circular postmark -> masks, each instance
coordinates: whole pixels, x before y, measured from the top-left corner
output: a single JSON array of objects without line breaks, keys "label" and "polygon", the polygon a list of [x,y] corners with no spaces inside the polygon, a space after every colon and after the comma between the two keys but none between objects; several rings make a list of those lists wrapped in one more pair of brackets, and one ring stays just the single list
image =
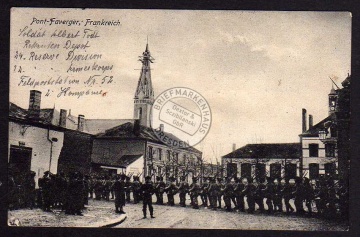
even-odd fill
[{"label": "circular postmark", "polygon": [[182,148],[191,147],[197,144],[203,140],[210,130],[212,118],[210,107],[205,98],[199,93],[189,88],[183,87],[177,87],[168,89],[160,94],[155,100],[152,106],[151,113],[151,126],[157,138],[167,145],[176,148]]}]

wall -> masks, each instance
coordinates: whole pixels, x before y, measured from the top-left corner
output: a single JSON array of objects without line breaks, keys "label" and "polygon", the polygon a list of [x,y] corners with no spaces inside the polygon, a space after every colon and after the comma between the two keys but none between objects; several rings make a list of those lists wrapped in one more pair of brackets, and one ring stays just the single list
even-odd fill
[{"label": "wall", "polygon": [[[319,165],[319,174],[325,174],[324,165],[324,164],[328,163],[332,163],[335,162],[337,168],[338,166],[337,152],[335,150],[335,157],[326,157],[325,148],[325,144],[317,137],[303,137],[302,140],[302,147],[303,167],[303,172],[308,174],[305,176],[309,176],[308,175],[309,164],[314,163],[320,164]],[[309,157],[309,144],[318,144],[319,146],[319,153],[318,157]]]},{"label": "wall", "polygon": [[[64,137],[64,133],[60,131],[56,131],[52,130],[48,131],[48,129],[34,126],[20,124],[16,122],[10,121],[9,124],[9,142],[8,146],[9,152],[8,162],[10,158],[10,145],[19,146],[19,142],[25,143],[25,147],[32,148],[31,169],[32,171],[36,172],[35,180],[37,188],[38,186],[37,182],[39,177],[41,177],[45,171],[49,170],[50,162],[50,156],[51,158],[51,163],[50,172],[57,173],[59,155],[63,146]],[[56,137],[57,141],[53,143],[52,152],[51,156],[51,143],[48,139],[48,132],[50,140],[51,139]]]}]

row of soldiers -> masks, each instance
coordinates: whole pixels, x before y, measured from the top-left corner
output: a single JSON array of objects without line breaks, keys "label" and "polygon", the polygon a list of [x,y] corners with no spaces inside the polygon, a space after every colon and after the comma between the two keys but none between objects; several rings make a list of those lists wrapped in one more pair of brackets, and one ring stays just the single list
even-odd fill
[{"label": "row of soldiers", "polygon": [[[283,184],[281,178],[275,179],[266,176],[266,179],[240,178],[235,177],[227,178],[204,177],[202,184],[199,184],[198,178],[194,177],[192,184],[188,184],[185,177],[181,177],[178,184],[175,177],[170,177],[167,185],[161,177],[156,177],[156,182],[153,183],[154,193],[156,196],[156,204],[164,204],[163,197],[165,192],[167,195],[168,205],[174,206],[174,195],[179,194],[180,201],[179,205],[185,207],[186,195],[190,195],[191,205],[194,209],[199,209],[198,198],[200,196],[201,205],[215,210],[222,207],[222,200],[225,204],[225,211],[231,211],[236,210],[240,212],[245,212],[254,213],[257,205],[259,211],[268,213],[283,212],[283,205],[285,208],[285,212],[289,214],[296,211],[297,214],[305,214],[304,203],[307,208],[307,213],[312,216],[315,204],[318,215],[331,217],[337,214],[338,210],[342,216],[348,216],[348,190],[347,186],[343,180],[336,182],[330,175],[319,179],[314,187],[308,178],[295,177],[295,183],[290,183],[290,179],[285,179]],[[130,191],[133,191],[134,203],[138,203],[141,197],[140,184],[139,180],[135,177],[134,182],[130,182],[127,176],[127,202],[130,198]],[[291,205],[290,199],[293,199],[295,207]],[[245,211],[245,201],[248,207]],[[264,203],[267,205],[266,210]]]}]

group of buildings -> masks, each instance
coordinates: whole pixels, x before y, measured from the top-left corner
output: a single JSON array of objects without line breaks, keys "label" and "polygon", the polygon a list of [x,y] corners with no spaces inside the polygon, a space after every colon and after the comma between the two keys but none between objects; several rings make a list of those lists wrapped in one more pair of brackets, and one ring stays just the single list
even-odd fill
[{"label": "group of buildings", "polygon": [[312,114],[307,117],[307,110],[302,108],[302,133],[299,135],[300,143],[254,144],[249,144],[234,151],[222,157],[222,162],[226,175],[231,175],[235,173],[245,177],[261,177],[270,176],[274,178],[293,178],[297,176],[315,179],[322,175],[328,174],[337,178],[348,179],[350,159],[350,95],[351,78],[350,74],[342,83],[342,88],[337,87],[337,89],[332,88],[328,96],[328,116],[314,126]]},{"label": "group of buildings", "polygon": [[[15,177],[31,170],[36,173],[36,180],[47,170],[53,173],[79,171],[85,174],[92,173],[99,173],[109,175],[123,173],[139,174],[157,176],[163,176],[167,179],[171,176],[186,176],[190,181],[192,176],[222,175],[230,176],[236,174],[243,177],[260,176],[285,177],[306,176],[313,180],[326,173],[346,178],[349,170],[350,82],[350,74],[342,83],[343,88],[331,89],[329,96],[329,116],[313,126],[313,118],[311,114],[307,123],[307,112],[303,108],[302,115],[302,131],[299,143],[259,144],[249,144],[234,151],[222,157],[221,167],[203,162],[202,152],[192,147],[182,149],[172,148],[162,143],[155,135],[150,125],[150,113],[154,98],[151,76],[150,64],[153,60],[147,45],[141,57],[142,67],[134,99],[134,117],[130,119],[88,119],[83,115],[73,116],[71,110],[41,109],[41,92],[34,90],[30,91],[28,110],[10,103],[9,114],[9,170]],[[165,129],[162,125],[159,129]]]},{"label": "group of buildings", "polygon": [[[142,179],[147,175],[156,176],[162,176],[167,179],[171,176],[186,176],[190,181],[192,176],[198,176],[203,165],[201,152],[193,147],[183,148],[171,148],[161,142],[154,133],[150,125],[150,112],[154,99],[154,95],[151,78],[150,63],[153,61],[147,44],[141,60],[142,67],[134,99],[134,117],[130,119],[88,119],[83,115],[73,116],[71,110],[41,109],[41,91],[30,90],[29,105],[28,109],[22,108],[10,102],[9,115],[9,171],[16,177],[31,170],[36,173],[35,181],[48,169],[51,173],[80,171],[84,174],[95,173],[109,176],[121,173],[141,175]],[[158,129],[164,129],[163,125]]]}]

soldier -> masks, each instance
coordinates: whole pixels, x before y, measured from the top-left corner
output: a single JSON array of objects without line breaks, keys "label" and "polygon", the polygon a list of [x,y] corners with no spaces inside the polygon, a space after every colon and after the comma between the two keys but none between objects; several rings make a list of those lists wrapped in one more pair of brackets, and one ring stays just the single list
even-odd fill
[{"label": "soldier", "polygon": [[337,212],[336,205],[337,198],[336,195],[335,185],[333,177],[329,175],[326,180],[328,193],[328,205],[329,217],[333,217],[336,213]]},{"label": "soldier", "polygon": [[221,198],[223,194],[221,190],[223,187],[224,186],[222,182],[222,178],[220,177],[218,177],[217,180],[217,184],[219,188],[218,193],[217,199],[218,203],[217,209],[218,208],[222,209],[221,208]]},{"label": "soldier", "polygon": [[130,180],[132,178],[128,176],[125,176],[125,186],[126,202],[129,203],[130,203],[131,199],[130,201],[130,196],[132,189],[132,184]]},{"label": "soldier", "polygon": [[146,176],[145,179],[145,183],[141,185],[140,189],[141,195],[142,193],[143,205],[143,215],[144,215],[143,219],[145,219],[147,215],[147,205],[149,208],[149,210],[151,218],[155,218],[153,215],[152,196],[153,192],[154,194],[153,185],[151,181],[151,177],[150,176]]},{"label": "soldier", "polygon": [[83,208],[86,205],[88,205],[88,201],[89,187],[89,176],[87,175],[85,175],[83,181],[84,188],[83,191]]},{"label": "soldier", "polygon": [[62,210],[65,210],[64,206],[66,197],[66,195],[67,181],[64,173],[60,171],[57,182],[59,193],[60,206]]},{"label": "soldier", "polygon": [[102,182],[101,177],[97,176],[98,177],[95,177],[94,183],[94,187],[95,199],[97,200],[101,200],[102,192]]},{"label": "soldier", "polygon": [[164,205],[163,198],[165,187],[166,185],[164,181],[162,175],[160,178],[160,181],[158,185],[159,191],[159,195],[160,201],[159,199],[160,203],[158,204],[163,205]]},{"label": "soldier", "polygon": [[198,202],[198,197],[200,190],[200,186],[197,182],[198,177],[193,177],[192,180],[193,181],[191,185],[190,186],[189,192],[191,200],[192,207],[195,209],[199,209]]},{"label": "soldier", "polygon": [[105,180],[104,178],[102,185],[103,185],[103,198],[107,201],[111,200],[110,199],[110,195],[111,181],[109,177],[107,176],[105,176]]},{"label": "soldier", "polygon": [[202,202],[202,206],[207,207],[208,205],[208,190],[209,186],[208,179],[207,177],[203,177],[203,182],[200,188],[200,195]]},{"label": "soldier", "polygon": [[141,195],[140,190],[141,184],[139,180],[139,177],[137,176],[133,176],[133,182],[132,186],[133,190],[134,204],[140,203],[139,202],[141,198],[140,195]]},{"label": "soldier", "polygon": [[160,176],[156,176],[156,182],[154,184],[154,188],[156,199],[156,204],[159,204],[160,199],[159,195],[160,196],[158,185],[160,181]]},{"label": "soldier", "polygon": [[282,189],[282,193],[284,198],[284,201],[286,209],[286,213],[288,214],[293,212],[294,210],[294,209],[291,205],[289,201],[294,196],[292,195],[293,191],[291,185],[289,182],[289,178],[285,178],[285,183]]},{"label": "soldier", "polygon": [[296,177],[295,182],[295,190],[293,191],[293,195],[295,198],[294,202],[297,214],[303,214],[304,212],[303,205],[304,195],[304,191],[302,183],[302,178],[298,177]]},{"label": "soldier", "polygon": [[176,205],[174,203],[174,195],[176,194],[177,190],[175,183],[176,179],[174,177],[170,177],[169,180],[169,184],[165,187],[164,191],[167,192],[168,201],[168,205],[172,206]]},{"label": "soldier", "polygon": [[42,194],[43,206],[43,210],[47,212],[51,212],[50,205],[51,207],[51,193],[52,181],[50,177],[49,176],[50,172],[49,171],[45,171],[43,176],[39,184],[40,186],[41,184]]},{"label": "soldier", "polygon": [[254,199],[255,187],[253,183],[253,179],[250,177],[248,178],[247,179],[247,184],[245,186],[243,192],[242,190],[242,195],[246,196],[247,200],[248,207],[248,213],[254,213],[255,209],[255,201]]},{"label": "soldier", "polygon": [[275,185],[272,178],[270,177],[266,177],[267,181],[266,188],[263,190],[266,198],[266,203],[268,207],[267,213],[273,213],[274,208],[273,205],[273,201],[275,194]]},{"label": "soldier", "polygon": [[234,192],[234,194],[236,198],[237,207],[238,211],[243,212],[245,211],[244,204],[244,197],[242,193],[242,192],[244,188],[244,184],[242,183],[242,179],[240,178],[235,177]]},{"label": "soldier", "polygon": [[231,183],[231,179],[226,177],[225,178],[225,184],[221,189],[222,194],[223,192],[223,197],[226,209],[228,212],[232,211],[231,206],[231,197],[232,197],[234,192],[233,187]]},{"label": "soldier", "polygon": [[180,201],[180,206],[185,207],[186,205],[186,194],[189,190],[189,184],[185,181],[186,177],[182,175],[180,184],[178,188]]},{"label": "soldier", "polygon": [[115,182],[117,178],[116,175],[114,176],[112,176],[109,181],[110,182],[110,186],[109,190],[110,190],[111,199],[114,199],[114,192],[113,187]]},{"label": "soldier", "polygon": [[265,180],[263,177],[258,180],[258,184],[256,188],[255,187],[254,196],[254,200],[255,202],[258,206],[261,213],[265,212],[264,203],[265,194],[263,190],[266,188],[265,181]]},{"label": "soldier", "polygon": [[315,190],[315,199],[316,207],[318,211],[318,215],[322,216],[325,212],[326,208],[326,204],[328,200],[328,192],[327,188],[325,184],[325,179],[324,181],[323,177],[319,177],[321,178],[317,181],[317,184]]},{"label": "soldier", "polygon": [[217,206],[217,202],[218,192],[220,191],[219,188],[218,184],[216,182],[214,177],[211,177],[210,179],[210,183],[208,191],[210,198],[210,207],[214,210],[216,210]]},{"label": "soldier", "polygon": [[13,175],[12,175],[9,170],[8,177],[8,183],[9,203],[9,209],[11,210],[16,209],[18,208],[17,201],[16,188],[16,184]]},{"label": "soldier", "polygon": [[34,171],[32,171],[27,174],[24,184],[25,200],[25,205],[31,209],[35,206],[35,195],[36,197],[35,190],[35,182],[34,178],[36,174]]},{"label": "soldier", "polygon": [[116,213],[125,214],[125,211],[124,213],[123,208],[125,205],[125,196],[126,188],[125,181],[124,181],[126,177],[125,175],[119,175],[121,176],[117,176],[113,186],[113,190],[115,195],[115,211]]},{"label": "soldier", "polygon": [[305,203],[308,210],[308,214],[311,215],[312,215],[312,203],[314,199],[314,191],[310,183],[310,180],[306,177],[304,177],[303,182],[303,187]]},{"label": "soldier", "polygon": [[278,177],[277,182],[275,185],[274,199],[273,200],[274,204],[274,208],[275,212],[281,212],[283,211],[282,198],[282,189],[281,178],[279,178]]}]

